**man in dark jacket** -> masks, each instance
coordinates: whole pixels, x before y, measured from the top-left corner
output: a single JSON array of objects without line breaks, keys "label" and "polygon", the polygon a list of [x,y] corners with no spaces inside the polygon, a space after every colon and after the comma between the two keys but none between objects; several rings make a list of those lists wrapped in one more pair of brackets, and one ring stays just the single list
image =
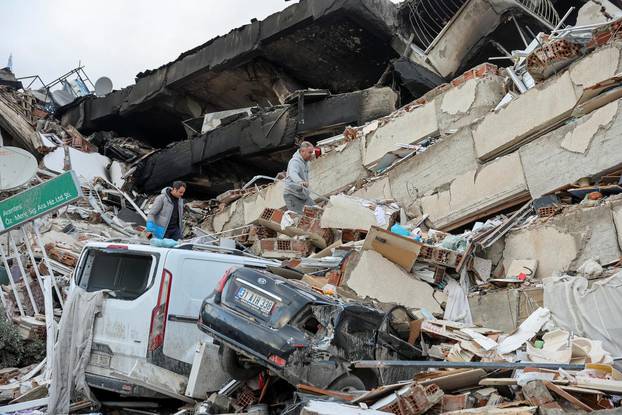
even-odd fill
[{"label": "man in dark jacket", "polygon": [[183,238],[183,212],[184,202],[183,198],[186,188],[186,184],[181,181],[175,181],[171,187],[164,188],[159,196],[158,195],[149,211],[147,223],[147,230],[151,232],[156,238],[179,240]]}]

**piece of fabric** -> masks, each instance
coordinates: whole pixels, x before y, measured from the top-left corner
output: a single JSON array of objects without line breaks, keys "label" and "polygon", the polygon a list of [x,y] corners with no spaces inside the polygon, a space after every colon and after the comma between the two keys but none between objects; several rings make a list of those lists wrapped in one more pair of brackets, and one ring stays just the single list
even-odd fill
[{"label": "piece of fabric", "polygon": [[[149,211],[147,221],[154,223],[155,227],[162,228],[167,231],[175,209],[175,205],[169,192],[171,188],[167,187],[162,190],[160,195],[157,196]],[[177,208],[178,218],[177,222],[180,230],[180,234],[183,227],[183,217],[184,199],[178,199]],[[155,237],[164,238],[164,233],[160,235],[154,233]]]},{"label": "piece of fabric", "polygon": [[284,195],[291,195],[303,201],[310,198],[308,189],[300,184],[309,181],[309,177],[308,162],[303,159],[299,151],[296,151],[288,163],[287,171],[287,175],[284,181]]},{"label": "piece of fabric", "polygon": [[622,301],[622,271],[608,278],[596,281],[590,288],[588,279],[577,276],[565,276],[547,278],[543,280],[544,288],[544,306],[551,311],[553,321],[558,327],[572,332],[576,335],[583,336],[593,340],[601,340],[605,350],[611,353],[615,357],[622,356]]},{"label": "piece of fabric", "polygon": [[315,206],[314,201],[310,197],[304,198],[306,199],[301,199],[294,195],[285,193],[283,197],[286,204],[287,210],[292,211],[299,214],[303,213],[304,206]]},{"label": "piece of fabric", "polygon": [[[467,324],[473,324],[473,322],[469,304],[466,292],[463,288],[463,286],[453,279],[449,277],[447,285],[443,291],[448,295],[448,299],[443,318],[445,320],[464,323]],[[466,270],[465,266],[462,270]]]},{"label": "piece of fabric", "polygon": [[64,308],[59,326],[58,339],[55,345],[53,357],[47,356],[54,359],[52,376],[49,393],[48,414],[68,414],[71,400],[75,401],[86,399],[93,402],[97,402],[86,383],[85,370],[90,358],[95,317],[101,310],[104,297],[106,291],[88,292],[79,287],[75,287],[70,293]]}]

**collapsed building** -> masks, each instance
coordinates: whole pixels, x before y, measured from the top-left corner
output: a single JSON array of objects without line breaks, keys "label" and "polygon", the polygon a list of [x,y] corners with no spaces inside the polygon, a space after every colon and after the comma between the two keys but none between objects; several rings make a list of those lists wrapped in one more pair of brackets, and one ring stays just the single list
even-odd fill
[{"label": "collapsed building", "polygon": [[[124,237],[138,237],[153,194],[174,180],[185,179],[193,201],[188,207],[186,238],[213,244],[234,241],[238,249],[278,261],[316,290],[384,305],[398,304],[416,312],[424,322],[411,332],[433,337],[426,351],[428,358],[457,363],[482,363],[529,358],[562,362],[607,363],[622,352],[617,314],[622,246],[622,156],[620,152],[621,49],[622,5],[605,1],[458,0],[438,1],[408,0],[396,5],[386,1],[321,0],[300,2],[261,21],[255,21],[181,55],[177,60],[137,76],[136,84],[102,97],[85,96],[46,115],[29,94],[15,94],[4,88],[0,97],[0,124],[5,142],[25,148],[39,157],[42,169],[59,173],[72,167],[82,176],[90,204],[77,209],[89,222],[96,216]],[[300,140],[311,140],[318,156],[310,162],[310,187],[319,205],[296,215],[284,208],[282,172]],[[545,348],[547,355],[530,342],[550,319],[568,340],[562,357]],[[501,345],[536,318],[542,324],[507,354]],[[577,357],[574,335],[589,338],[593,351]],[[465,410],[478,392],[469,390],[454,409]],[[434,402],[426,402],[425,411],[438,404],[443,395],[433,388]],[[620,392],[604,381],[598,394]],[[67,253],[75,266],[79,252]],[[465,386],[475,387],[485,374]],[[527,387],[517,397],[530,395]]]}]

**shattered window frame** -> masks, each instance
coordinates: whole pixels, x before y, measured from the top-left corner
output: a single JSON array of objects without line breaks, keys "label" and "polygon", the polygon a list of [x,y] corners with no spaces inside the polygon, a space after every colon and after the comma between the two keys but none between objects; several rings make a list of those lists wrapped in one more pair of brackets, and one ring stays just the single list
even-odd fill
[{"label": "shattered window frame", "polygon": [[[104,248],[90,248],[84,251],[81,257],[74,277],[74,281],[76,285],[88,292],[94,292],[104,290],[109,290],[114,292],[114,298],[119,300],[132,301],[142,296],[152,288],[156,280],[156,272],[158,269],[160,257],[159,253],[137,251],[111,252],[111,250]],[[103,288],[95,289],[89,288],[90,276],[87,280],[83,281],[85,274],[87,263],[93,252],[98,252],[99,254],[132,257],[150,257],[151,261],[147,275],[146,273],[147,280],[140,292],[129,295],[125,295],[123,290],[115,287],[109,288]],[[115,280],[119,277],[116,275]]]}]

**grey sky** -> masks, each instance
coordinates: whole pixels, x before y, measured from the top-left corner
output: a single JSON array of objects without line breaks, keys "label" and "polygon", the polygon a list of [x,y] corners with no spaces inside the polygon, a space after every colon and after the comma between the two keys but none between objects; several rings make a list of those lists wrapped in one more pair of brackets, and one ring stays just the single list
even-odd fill
[{"label": "grey sky", "polygon": [[18,77],[39,74],[45,82],[49,82],[73,68],[81,61],[92,81],[103,75],[112,78],[115,90],[133,83],[135,74],[144,70],[156,68],[174,59],[181,53],[249,22],[251,18],[261,19],[294,3],[280,0],[90,0],[0,0],[0,15],[2,19],[0,26],[0,68],[6,65],[9,54],[13,53],[13,70]]}]

